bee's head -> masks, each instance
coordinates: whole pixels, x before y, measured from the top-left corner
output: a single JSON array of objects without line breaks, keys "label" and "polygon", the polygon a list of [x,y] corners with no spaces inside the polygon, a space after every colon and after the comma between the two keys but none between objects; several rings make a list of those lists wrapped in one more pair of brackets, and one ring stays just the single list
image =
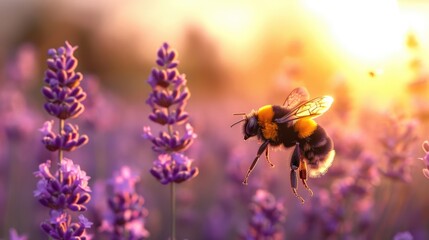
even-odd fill
[{"label": "bee's head", "polygon": [[256,136],[258,133],[259,128],[257,116],[255,112],[251,112],[253,113],[246,115],[245,123],[243,126],[244,140],[246,140],[251,137]]},{"label": "bee's head", "polygon": [[245,122],[243,126],[244,139],[246,140],[249,138],[257,135],[259,130],[258,120],[256,111],[252,110],[249,114],[241,113],[233,114],[236,115],[242,115],[245,117],[230,126],[232,127],[244,121]]}]

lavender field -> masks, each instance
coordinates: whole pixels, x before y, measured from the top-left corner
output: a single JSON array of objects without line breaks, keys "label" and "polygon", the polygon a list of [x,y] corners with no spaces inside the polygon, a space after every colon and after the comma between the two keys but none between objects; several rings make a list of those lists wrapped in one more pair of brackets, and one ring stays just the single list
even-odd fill
[{"label": "lavender field", "polygon": [[[429,137],[429,4],[422,0],[405,1],[383,0],[377,1],[303,0],[255,2],[231,1],[66,1],[2,0],[0,6],[0,128],[0,239],[209,239],[371,239],[420,240],[429,239]],[[270,147],[270,160],[275,166],[268,165],[264,153],[244,186],[243,180],[262,143],[254,137],[244,141],[243,122],[230,127],[264,105],[282,105],[289,93],[297,87],[306,87],[311,98],[330,95],[334,100],[330,109],[316,120],[334,142],[335,160],[324,175],[306,180],[313,195],[298,181],[297,192],[304,202],[295,196],[291,188],[291,160],[294,148]]]}]

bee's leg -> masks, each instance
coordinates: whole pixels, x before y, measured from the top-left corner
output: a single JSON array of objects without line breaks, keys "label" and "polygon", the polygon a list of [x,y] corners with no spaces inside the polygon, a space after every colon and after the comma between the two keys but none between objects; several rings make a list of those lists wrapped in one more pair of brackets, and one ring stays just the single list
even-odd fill
[{"label": "bee's leg", "polygon": [[299,175],[302,181],[305,188],[309,191],[311,196],[313,196],[313,192],[309,187],[306,181],[307,181],[308,177],[307,166],[306,162],[302,159],[300,160],[299,171]]},{"label": "bee's leg", "polygon": [[267,146],[266,150],[265,155],[267,162],[271,165],[269,166],[274,167],[274,164],[270,161],[269,156],[269,149]]},{"label": "bee's leg", "polygon": [[251,172],[254,168],[262,153],[267,149],[269,142],[267,139],[259,148],[256,156],[248,170],[243,181],[243,184],[247,185],[248,181],[248,178]]},{"label": "bee's leg", "polygon": [[297,143],[292,156],[290,164],[291,168],[290,178],[292,190],[295,196],[300,199],[302,203],[304,203],[304,199],[300,196],[298,195],[297,190],[297,175],[296,170],[298,170],[300,165],[300,157],[301,159],[300,153],[299,146]]},{"label": "bee's leg", "polygon": [[302,197],[298,195],[297,190],[297,175],[295,170],[293,169],[291,169],[290,179],[291,183],[292,190],[294,194],[297,198],[301,200],[302,204],[303,203],[305,202],[303,198]]}]

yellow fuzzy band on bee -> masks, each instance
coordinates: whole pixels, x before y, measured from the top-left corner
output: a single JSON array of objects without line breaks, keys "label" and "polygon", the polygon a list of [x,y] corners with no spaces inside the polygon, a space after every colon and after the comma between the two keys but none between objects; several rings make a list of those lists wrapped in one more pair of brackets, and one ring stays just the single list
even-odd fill
[{"label": "yellow fuzzy band on bee", "polygon": [[316,130],[317,126],[317,124],[313,119],[309,118],[302,118],[304,119],[300,119],[294,124],[294,128],[297,133],[299,138],[305,138],[309,136]]},{"label": "yellow fuzzy band on bee", "polygon": [[272,122],[274,115],[274,111],[272,105],[266,105],[258,109],[257,116],[258,114],[258,121],[261,122]]},{"label": "yellow fuzzy band on bee", "polygon": [[272,105],[266,105],[258,109],[258,114],[257,112],[258,119],[258,123],[262,130],[262,133],[265,139],[276,140],[277,138],[278,128],[277,124],[272,121],[274,116],[274,111]]},{"label": "yellow fuzzy band on bee", "polygon": [[276,123],[270,122],[272,123],[267,123],[266,121],[263,126],[262,131],[264,138],[269,139],[275,141],[277,140],[278,127]]}]

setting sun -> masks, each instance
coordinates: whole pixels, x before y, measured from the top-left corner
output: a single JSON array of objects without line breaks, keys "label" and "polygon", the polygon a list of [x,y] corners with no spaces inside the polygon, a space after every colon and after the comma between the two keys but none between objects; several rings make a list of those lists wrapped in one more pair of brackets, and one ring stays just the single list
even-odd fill
[{"label": "setting sun", "polygon": [[325,1],[306,0],[305,4],[321,18],[332,38],[333,42],[347,54],[364,61],[370,61],[375,63],[385,59],[399,50],[402,46],[404,33],[405,29],[401,20],[400,13],[396,1],[390,0],[370,1],[372,0],[354,1],[331,0]]}]

